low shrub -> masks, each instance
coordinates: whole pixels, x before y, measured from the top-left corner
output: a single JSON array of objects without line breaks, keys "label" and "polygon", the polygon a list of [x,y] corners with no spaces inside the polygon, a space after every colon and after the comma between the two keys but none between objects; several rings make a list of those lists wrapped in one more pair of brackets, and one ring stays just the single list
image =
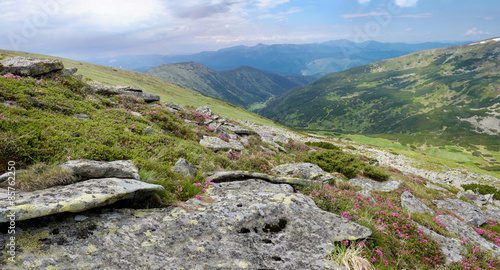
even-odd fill
[{"label": "low shrub", "polygon": [[500,191],[496,188],[488,185],[480,184],[465,184],[461,186],[466,190],[470,190],[475,191],[477,190],[477,192],[484,195],[489,194],[494,194],[494,199],[499,200],[500,200]]},{"label": "low shrub", "polygon": [[317,147],[325,149],[336,150],[340,150],[340,148],[331,143],[325,142],[306,142],[305,144],[310,147]]}]

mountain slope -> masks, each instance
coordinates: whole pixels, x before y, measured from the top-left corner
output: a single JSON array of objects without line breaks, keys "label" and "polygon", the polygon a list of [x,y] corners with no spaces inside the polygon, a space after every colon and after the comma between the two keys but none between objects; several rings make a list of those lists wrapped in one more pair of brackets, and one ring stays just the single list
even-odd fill
[{"label": "mountain slope", "polygon": [[208,105],[216,114],[237,119],[247,119],[259,123],[270,125],[276,125],[276,123],[227,102],[209,97],[190,89],[166,82],[156,77],[142,73],[127,70],[108,67],[79,61],[44,55],[16,51],[0,50],[0,58],[4,58],[14,56],[19,56],[40,58],[61,59],[66,67],[78,67],[78,73],[83,75],[85,78],[93,80],[106,85],[131,85],[136,86],[149,93],[156,94],[161,97],[162,102],[172,102],[176,104],[188,105],[196,107]]},{"label": "mountain slope", "polygon": [[146,73],[160,78],[166,81],[178,84],[210,96],[216,97],[247,108],[254,103],[260,103],[265,101],[274,96],[282,94],[291,89],[311,82],[316,78],[307,76],[300,76],[280,75],[246,66],[242,66],[236,69],[224,71],[215,71],[201,64],[192,62],[163,65],[147,71]]},{"label": "mountain slope", "polygon": [[498,147],[497,136],[500,132],[500,38],[480,42],[439,49],[424,51],[396,58],[376,62],[324,77],[304,87],[288,92],[270,102],[260,113],[265,116],[284,124],[298,128],[328,130],[337,129],[344,132],[377,133],[418,133],[440,137],[454,144],[454,140],[465,142],[470,136],[479,135],[483,143]]},{"label": "mountain slope", "polygon": [[162,64],[185,62],[191,61],[205,65],[215,70],[229,70],[244,65],[280,74],[301,75],[323,75],[344,70],[378,60],[396,57],[423,50],[456,45],[461,43],[422,43],[418,44],[396,43],[383,43],[371,41],[357,43],[346,40],[338,40],[321,43],[305,44],[282,44],[268,45],[260,44],[251,47],[241,46],[226,48],[216,51],[209,51],[188,55],[157,56],[159,55],[131,56],[122,56],[98,59],[87,59],[86,61],[99,64],[143,72]]}]

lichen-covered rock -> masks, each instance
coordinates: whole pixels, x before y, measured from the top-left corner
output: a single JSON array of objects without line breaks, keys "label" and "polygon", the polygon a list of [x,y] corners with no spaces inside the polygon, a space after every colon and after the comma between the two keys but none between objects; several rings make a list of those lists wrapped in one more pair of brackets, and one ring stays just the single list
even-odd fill
[{"label": "lichen-covered rock", "polygon": [[149,103],[157,101],[160,101],[160,96],[157,95],[144,92],[143,90],[137,87],[133,86],[115,86],[116,91],[120,94],[131,95],[140,98],[144,99],[145,102]]},{"label": "lichen-covered rock", "polygon": [[212,182],[217,183],[237,181],[251,179],[256,179],[263,180],[267,182],[278,184],[303,185],[319,183],[317,180],[311,180],[292,177],[281,177],[268,175],[268,174],[252,172],[244,171],[225,171],[223,172],[217,172],[209,173],[207,179]]},{"label": "lichen-covered rock", "polygon": [[456,214],[460,217],[464,219],[465,222],[478,227],[485,223],[487,219],[486,218],[482,210],[478,207],[464,201],[457,199],[444,198],[444,199],[436,201],[436,205],[439,209],[443,209],[448,210]]},{"label": "lichen-covered rock", "polygon": [[447,230],[461,238],[467,239],[485,250],[490,251],[496,256],[500,256],[500,247],[487,240],[478,234],[472,227],[461,221],[457,218],[449,215],[439,215],[435,217],[437,219],[447,226]]},{"label": "lichen-covered rock", "polygon": [[205,115],[210,116],[212,115],[212,112],[210,108],[208,107],[210,106],[204,106],[197,108],[196,111]]},{"label": "lichen-covered rock", "polygon": [[432,230],[428,229],[421,225],[417,224],[418,228],[423,232],[428,235],[434,240],[438,243],[439,247],[444,255],[446,259],[445,264],[448,264],[461,261],[463,257],[462,254],[467,250],[463,244],[460,240],[440,235]]},{"label": "lichen-covered rock", "polygon": [[52,72],[38,76],[39,78],[44,79],[50,79],[55,78],[59,76],[67,76],[75,74],[78,70],[77,68],[68,68],[70,69],[65,68],[54,72]]},{"label": "lichen-covered rock", "polygon": [[356,178],[353,178],[349,180],[348,181],[349,184],[363,188],[364,190],[373,191],[377,191],[388,192],[393,191],[402,187],[402,183],[401,181],[391,180],[380,182],[371,179],[360,177]]},{"label": "lichen-covered rock", "polygon": [[183,106],[169,102],[168,102],[164,104],[166,108],[169,108],[173,110],[174,111],[187,111]]},{"label": "lichen-covered rock", "polygon": [[285,177],[297,177],[305,179],[314,180],[319,180],[326,181],[330,180],[335,177],[329,173],[328,173],[321,169],[318,165],[310,163],[289,163],[287,164],[283,164],[275,167],[270,171]]},{"label": "lichen-covered rock", "polygon": [[106,178],[114,178],[135,179],[139,181],[140,177],[138,173],[138,169],[131,160],[122,160],[109,162],[103,161],[98,161],[83,159],[77,160],[70,160],[60,165],[63,167],[67,167],[73,169],[73,175],[81,179]]},{"label": "lichen-covered rock", "polygon": [[496,206],[488,204],[486,207],[487,207],[487,210],[484,211],[485,218],[486,216],[488,220],[495,220],[499,222],[500,222],[500,208]]},{"label": "lichen-covered rock", "polygon": [[174,171],[180,174],[192,176],[195,176],[198,170],[195,166],[188,161],[183,158],[180,158],[172,168]]},{"label": "lichen-covered rock", "polygon": [[279,142],[284,144],[288,144],[289,143],[289,139],[283,135],[281,134],[279,134],[273,137],[273,139],[274,142]]},{"label": "lichen-covered rock", "polygon": [[91,84],[87,84],[88,89],[92,92],[102,95],[106,95],[109,96],[118,94],[118,93],[113,87],[105,85],[99,85]]},{"label": "lichen-covered rock", "polygon": [[435,211],[434,211],[426,205],[417,199],[414,195],[407,191],[404,191],[401,196],[401,204],[405,210],[409,211],[411,213],[422,213],[426,212],[430,214],[431,215],[435,215]]},{"label": "lichen-covered rock", "polygon": [[258,133],[252,130],[246,129],[237,129],[232,131],[234,132],[234,133],[240,136],[244,136],[259,135]]},{"label": "lichen-covered rock", "polygon": [[15,75],[37,77],[41,75],[62,70],[64,66],[61,60],[51,59],[39,59],[28,57],[12,57],[0,61],[0,73],[11,73]]},{"label": "lichen-covered rock", "polygon": [[200,144],[205,147],[210,148],[216,151],[223,150],[233,149],[234,150],[240,151],[244,149],[244,146],[239,142],[234,140],[230,140],[227,142],[217,137],[204,136],[202,140],[200,140]]},{"label": "lichen-covered rock", "polygon": [[371,235],[371,231],[367,228],[328,212],[319,209],[309,197],[294,193],[289,185],[275,185],[256,180],[217,184],[208,190],[207,196],[164,209],[136,210],[124,209],[101,213],[85,212],[88,219],[78,222],[71,215],[54,224],[49,219],[36,225],[20,224],[30,235],[19,235],[19,239],[30,239],[26,247],[20,246],[22,251],[15,255],[20,260],[9,269],[20,269],[28,265],[38,269],[42,269],[51,265],[61,269],[228,269],[299,269],[304,270],[343,269],[326,258],[327,251],[331,250],[333,241],[364,239]]},{"label": "lichen-covered rock", "polygon": [[149,184],[131,179],[106,178],[102,179],[93,179],[64,186],[59,186],[31,192],[18,192],[14,201],[11,203],[6,198],[7,192],[0,192],[0,222],[8,222],[11,215],[14,214],[17,221],[35,218],[63,212],[78,212],[97,207],[113,203],[119,200],[138,198],[151,195],[155,191],[159,191],[164,189],[162,186]]}]

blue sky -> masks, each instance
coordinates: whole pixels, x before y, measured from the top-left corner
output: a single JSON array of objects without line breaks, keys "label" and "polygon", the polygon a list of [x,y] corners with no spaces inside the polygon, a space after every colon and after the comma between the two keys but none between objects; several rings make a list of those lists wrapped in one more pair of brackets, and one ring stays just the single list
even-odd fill
[{"label": "blue sky", "polygon": [[62,0],[0,0],[0,37],[0,48],[40,53],[80,59],[128,54],[171,54],[190,53],[240,45],[323,42],[330,40],[347,39],[359,42],[374,40],[385,42],[470,41],[500,36],[500,1],[495,0],[207,0]]}]

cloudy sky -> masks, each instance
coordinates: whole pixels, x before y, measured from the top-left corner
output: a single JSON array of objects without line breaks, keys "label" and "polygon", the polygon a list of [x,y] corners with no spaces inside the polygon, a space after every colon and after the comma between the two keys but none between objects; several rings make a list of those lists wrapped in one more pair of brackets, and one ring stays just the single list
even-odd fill
[{"label": "cloudy sky", "polygon": [[189,53],[240,45],[323,42],[328,40],[347,39],[359,42],[370,40],[389,42],[464,41],[478,40],[500,36],[500,1],[496,0],[138,0],[0,0],[0,48],[40,53],[79,59],[113,56],[125,54],[170,54]]}]

